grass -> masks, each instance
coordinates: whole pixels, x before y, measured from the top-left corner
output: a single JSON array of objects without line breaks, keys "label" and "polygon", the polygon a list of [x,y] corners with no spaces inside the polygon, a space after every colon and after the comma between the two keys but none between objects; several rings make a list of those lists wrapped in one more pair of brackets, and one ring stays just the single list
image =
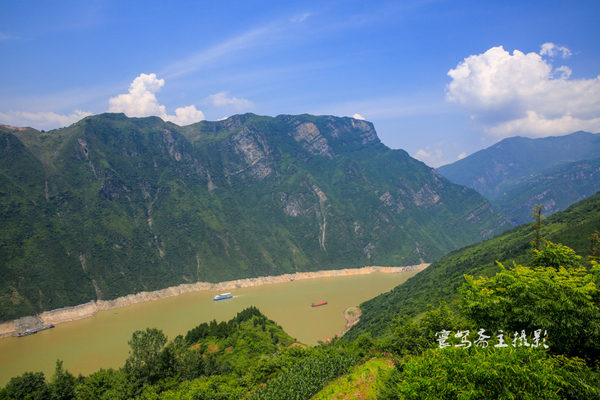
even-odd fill
[{"label": "grass", "polygon": [[381,379],[387,372],[392,370],[394,363],[388,358],[374,358],[361,365],[358,365],[348,374],[338,378],[327,386],[311,399],[313,400],[342,399],[359,399],[363,400],[376,399],[379,388],[379,383]]}]

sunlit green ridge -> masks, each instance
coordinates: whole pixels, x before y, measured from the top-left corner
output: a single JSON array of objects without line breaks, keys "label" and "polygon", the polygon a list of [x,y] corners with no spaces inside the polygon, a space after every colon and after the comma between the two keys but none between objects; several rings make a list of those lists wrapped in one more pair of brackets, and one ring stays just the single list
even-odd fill
[{"label": "sunlit green ridge", "polygon": [[362,267],[367,265],[400,266],[431,262],[454,249],[481,240],[503,229],[504,218],[493,212],[488,202],[475,191],[453,184],[402,150],[391,150],[381,143],[371,123],[351,118],[282,115],[275,118],[246,114],[215,122],[203,121],[183,128],[155,117],[129,118],[122,114],[104,114],[85,118],[71,127],[45,132],[0,126],[0,277],[0,321],[58,308],[196,281],[213,282],[302,271]]}]

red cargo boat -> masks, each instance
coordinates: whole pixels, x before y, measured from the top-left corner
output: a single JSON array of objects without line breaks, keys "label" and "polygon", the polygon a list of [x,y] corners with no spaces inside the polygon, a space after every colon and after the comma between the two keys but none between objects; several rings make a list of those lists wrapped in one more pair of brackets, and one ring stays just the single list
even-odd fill
[{"label": "red cargo boat", "polygon": [[327,304],[327,301],[323,301],[325,302],[315,303],[311,303],[311,307],[315,307],[325,305]]}]

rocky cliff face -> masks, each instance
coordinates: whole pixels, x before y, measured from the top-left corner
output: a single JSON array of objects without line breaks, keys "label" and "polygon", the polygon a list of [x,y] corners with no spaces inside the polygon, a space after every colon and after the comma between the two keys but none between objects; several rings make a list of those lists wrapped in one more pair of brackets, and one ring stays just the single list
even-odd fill
[{"label": "rocky cliff face", "polygon": [[119,113],[89,117],[67,128],[46,132],[0,128],[0,251],[0,321],[93,301],[108,301],[133,293],[153,291],[182,284],[223,281],[378,264],[392,266],[430,262],[449,251],[484,238],[503,229],[503,220],[477,192],[453,184],[401,150],[391,150],[380,143],[372,124],[350,118],[318,117],[307,115],[268,117],[246,114],[215,122],[205,121],[182,128],[155,118],[128,118]]}]

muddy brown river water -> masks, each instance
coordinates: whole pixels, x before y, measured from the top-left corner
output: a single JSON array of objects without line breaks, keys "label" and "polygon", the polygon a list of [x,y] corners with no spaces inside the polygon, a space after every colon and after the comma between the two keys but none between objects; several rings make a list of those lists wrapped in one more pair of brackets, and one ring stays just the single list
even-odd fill
[{"label": "muddy brown river water", "polygon": [[[255,306],[270,319],[276,321],[289,334],[300,342],[311,345],[331,337],[345,327],[344,310],[392,289],[414,275],[419,271],[409,271],[394,274],[384,273],[312,279],[229,290],[235,298],[216,302],[212,301],[215,292],[208,291],[194,292],[150,302],[141,303],[118,309],[100,312],[95,316],[77,321],[60,324],[55,328],[22,338],[11,337],[0,339],[0,386],[4,386],[12,377],[27,371],[37,372],[42,370],[48,379],[53,373],[57,358],[62,360],[64,367],[74,374],[89,374],[101,368],[120,368],[128,355],[128,341],[134,331],[152,327],[160,329],[171,339],[180,334],[184,335],[189,330],[203,322],[229,320],[244,308]],[[327,305],[314,308],[310,307],[310,303],[328,301]]]}]

